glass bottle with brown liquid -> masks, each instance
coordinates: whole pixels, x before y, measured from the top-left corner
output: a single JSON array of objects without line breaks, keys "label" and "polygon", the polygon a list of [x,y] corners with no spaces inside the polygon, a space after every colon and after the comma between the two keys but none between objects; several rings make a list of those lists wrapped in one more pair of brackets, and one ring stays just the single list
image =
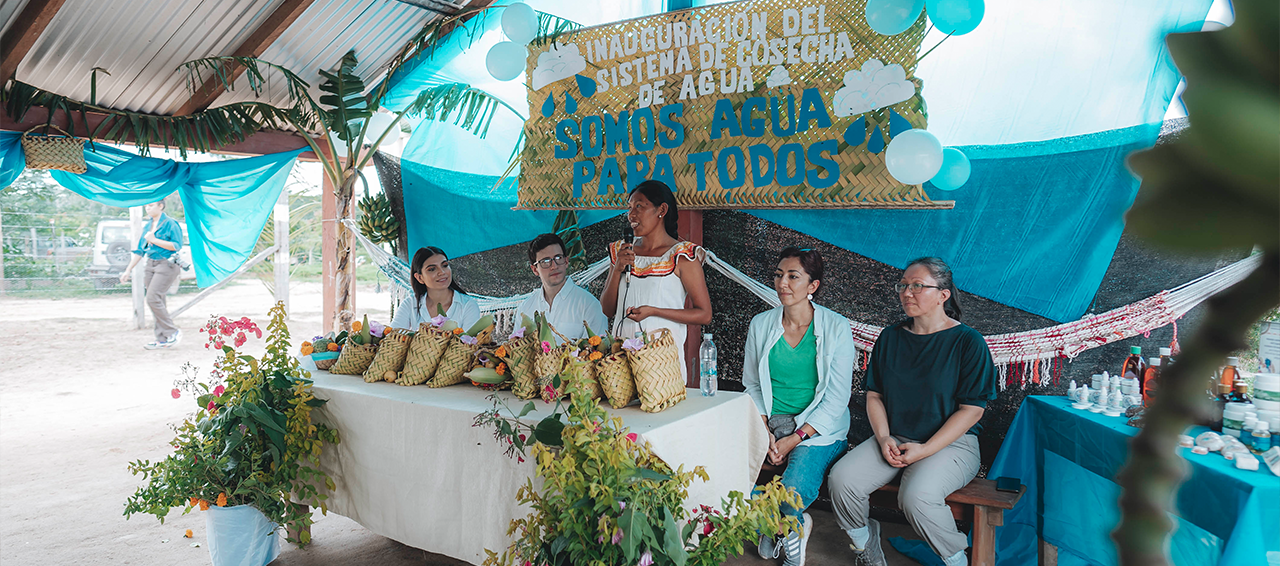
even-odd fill
[{"label": "glass bottle with brown liquid", "polygon": [[1145,370],[1142,377],[1140,389],[1144,405],[1149,405],[1153,399],[1155,394],[1155,390],[1161,370],[1161,358],[1153,357],[1149,359],[1149,365]]},{"label": "glass bottle with brown liquid", "polygon": [[1239,372],[1237,368],[1239,361],[1237,357],[1232,356],[1227,358],[1226,366],[1223,369],[1220,378],[1220,382],[1234,389],[1235,382],[1240,376]]},{"label": "glass bottle with brown liquid", "polygon": [[1125,359],[1120,372],[1121,379],[1135,379],[1139,384],[1139,392],[1145,400],[1146,396],[1142,389],[1142,383],[1144,374],[1147,366],[1146,362],[1141,355],[1141,348],[1137,346],[1130,347],[1131,354]]}]

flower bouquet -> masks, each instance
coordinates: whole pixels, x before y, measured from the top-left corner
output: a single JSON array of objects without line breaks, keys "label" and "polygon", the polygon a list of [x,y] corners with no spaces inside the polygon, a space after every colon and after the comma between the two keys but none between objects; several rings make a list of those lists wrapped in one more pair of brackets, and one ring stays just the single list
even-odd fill
[{"label": "flower bouquet", "polygon": [[340,356],[329,371],[334,374],[353,375],[362,375],[370,366],[375,357],[380,336],[373,336],[366,314],[363,323],[359,321],[352,322],[350,331],[340,332],[334,341],[340,345]]},{"label": "flower bouquet", "polygon": [[332,332],[325,336],[317,336],[313,338],[314,342],[308,341],[301,342],[300,353],[304,356],[310,356],[318,370],[329,370],[336,362],[340,354],[341,347]]},{"label": "flower bouquet", "polygon": [[522,322],[501,346],[496,349],[494,354],[505,363],[505,369],[509,370],[514,394],[521,399],[531,399],[538,396],[537,377],[534,370],[535,353],[539,344],[537,323],[522,313]]},{"label": "flower bouquet", "polygon": [[441,355],[438,366],[432,378],[426,382],[426,386],[435,388],[449,386],[466,381],[464,374],[474,367],[476,353],[480,347],[491,342],[494,325],[494,316],[486,315],[479,320],[469,329],[464,332],[455,322],[452,331],[455,337]]},{"label": "flower bouquet", "polygon": [[[185,376],[170,393],[176,399],[190,394],[199,409],[174,428],[177,435],[170,443],[175,452],[155,463],[140,459],[129,464],[129,470],[147,481],[126,502],[125,517],[138,513],[152,514],[162,521],[173,507],[183,507],[184,514],[198,508],[250,506],[266,518],[258,524],[271,524],[265,531],[247,533],[261,548],[279,549],[273,544],[275,527],[284,526],[299,537],[291,540],[302,546],[309,542],[308,526],[313,523],[311,513],[294,501],[327,510],[319,485],[334,490],[334,483],[317,467],[323,446],[339,442],[337,431],[311,421],[310,411],[326,402],[313,396],[309,376],[289,350],[289,334],[282,302],[272,308],[265,354],[256,358],[238,352],[250,333],[262,336],[261,330],[247,318],[236,321],[214,318],[206,328],[211,331],[206,346],[220,351],[207,382],[200,380],[198,370],[189,364],[182,369]],[[213,517],[209,517],[211,540],[220,535]]]}]

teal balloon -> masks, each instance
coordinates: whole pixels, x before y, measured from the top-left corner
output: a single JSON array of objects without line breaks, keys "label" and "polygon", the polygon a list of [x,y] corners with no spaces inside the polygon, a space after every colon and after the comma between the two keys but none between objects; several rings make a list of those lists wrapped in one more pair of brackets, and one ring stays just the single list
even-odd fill
[{"label": "teal balloon", "polygon": [[873,154],[878,154],[885,148],[885,144],[882,132],[881,131],[880,126],[876,126],[873,131],[867,145],[867,149]]},{"label": "teal balloon", "polygon": [[527,44],[536,37],[539,25],[538,16],[534,9],[527,4],[521,3],[514,3],[505,7],[501,16],[500,23],[504,32],[511,41],[523,46]]},{"label": "teal balloon", "polygon": [[865,125],[866,127],[865,117],[860,116],[846,129],[843,135],[844,141],[850,146],[857,146],[862,144],[866,139],[866,134]]},{"label": "teal balloon", "polygon": [[552,116],[555,112],[556,108],[554,97],[554,92],[552,95],[548,97],[544,103],[541,108],[541,113],[544,117],[548,117]]},{"label": "teal balloon", "polygon": [[566,113],[571,114],[576,114],[578,109],[578,105],[576,100],[570,93],[566,92],[565,95],[566,98],[565,103],[565,109]]},{"label": "teal balloon", "polygon": [[589,98],[595,94],[597,90],[597,83],[592,79],[580,74],[575,76],[576,82],[583,98]]},{"label": "teal balloon", "polygon": [[960,150],[953,148],[944,148],[942,165],[938,173],[929,181],[940,190],[949,191],[956,190],[965,184],[971,175],[971,164],[967,157]]},{"label": "teal balloon", "polygon": [[975,30],[983,18],[985,11],[984,0],[926,0],[926,12],[937,30],[950,35],[963,35]]},{"label": "teal balloon", "polygon": [[914,129],[902,133],[892,139],[885,152],[885,165],[894,179],[905,185],[919,185],[933,178],[941,168],[943,153],[941,144],[934,135],[923,129]]},{"label": "teal balloon", "polygon": [[889,36],[896,35],[905,31],[916,21],[925,5],[925,0],[868,0],[865,9],[866,20],[871,28],[879,34]]}]

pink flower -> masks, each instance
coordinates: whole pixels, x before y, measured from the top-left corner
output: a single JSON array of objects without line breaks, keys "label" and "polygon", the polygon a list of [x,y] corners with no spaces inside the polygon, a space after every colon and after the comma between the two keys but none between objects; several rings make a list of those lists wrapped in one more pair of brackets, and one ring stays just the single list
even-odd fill
[{"label": "pink flower", "polygon": [[704,526],[702,536],[708,536],[714,531],[714,527],[711,521],[706,521]]},{"label": "pink flower", "polygon": [[525,333],[525,329],[522,325],[509,336],[509,340],[515,340],[523,338]]},{"label": "pink flower", "polygon": [[651,566],[655,563],[651,551],[646,549],[639,559],[638,566]]},{"label": "pink flower", "polygon": [[625,501],[620,501],[618,502],[620,509],[621,510],[625,510],[627,505]]},{"label": "pink flower", "polygon": [[523,457],[519,457],[518,455],[518,463],[523,463],[524,461]]},{"label": "pink flower", "polygon": [[257,338],[260,339],[262,338],[262,332],[259,328],[255,326],[253,329]]},{"label": "pink flower", "polygon": [[544,340],[541,344],[544,354],[549,354],[552,348],[549,342]]},{"label": "pink flower", "polygon": [[442,326],[448,319],[443,315],[438,315],[430,319],[431,324],[437,328]]},{"label": "pink flower", "polygon": [[214,389],[213,394],[218,397],[222,396],[225,391],[225,387],[223,385],[219,385]]},{"label": "pink flower", "polygon": [[178,388],[174,388],[171,390],[171,394],[174,399],[176,399],[180,398],[181,394],[180,390]]},{"label": "pink flower", "polygon": [[478,338],[464,334],[459,337],[462,343],[468,345],[474,345],[478,342]]},{"label": "pink flower", "polygon": [[214,343],[214,347],[218,349],[222,349],[224,347],[225,343],[221,340],[215,340]]},{"label": "pink flower", "polygon": [[635,433],[630,433],[626,435],[627,440],[631,441],[633,443],[637,441],[638,437],[639,436]]},{"label": "pink flower", "polygon": [[242,331],[236,335],[234,343],[236,348],[243,346],[247,340],[246,336]]},{"label": "pink flower", "polygon": [[624,537],[623,532],[619,529],[615,529],[610,542],[615,545],[619,544]]},{"label": "pink flower", "polygon": [[207,406],[206,408],[208,411],[212,411],[215,407],[215,403],[212,401],[210,401]]},{"label": "pink flower", "polygon": [[637,351],[644,348],[644,344],[643,339],[639,338],[631,338],[623,341],[623,348],[627,350],[633,351]]}]

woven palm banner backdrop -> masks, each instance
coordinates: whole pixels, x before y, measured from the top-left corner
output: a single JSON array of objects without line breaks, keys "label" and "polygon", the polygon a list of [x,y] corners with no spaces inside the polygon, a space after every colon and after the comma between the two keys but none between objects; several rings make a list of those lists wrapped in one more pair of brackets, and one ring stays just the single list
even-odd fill
[{"label": "woven palm banner backdrop", "polygon": [[927,119],[921,81],[913,76],[928,18],[922,14],[905,32],[890,36],[874,33],[863,15],[866,1],[754,0],[666,13],[573,31],[541,45],[530,45],[527,61],[529,116],[523,131],[526,141],[520,156],[518,209],[625,208],[627,191],[645,179],[661,179],[674,189],[681,208],[952,208],[952,201],[931,201],[920,185],[906,185],[892,178],[884,162],[888,139],[910,129],[925,129]]}]

